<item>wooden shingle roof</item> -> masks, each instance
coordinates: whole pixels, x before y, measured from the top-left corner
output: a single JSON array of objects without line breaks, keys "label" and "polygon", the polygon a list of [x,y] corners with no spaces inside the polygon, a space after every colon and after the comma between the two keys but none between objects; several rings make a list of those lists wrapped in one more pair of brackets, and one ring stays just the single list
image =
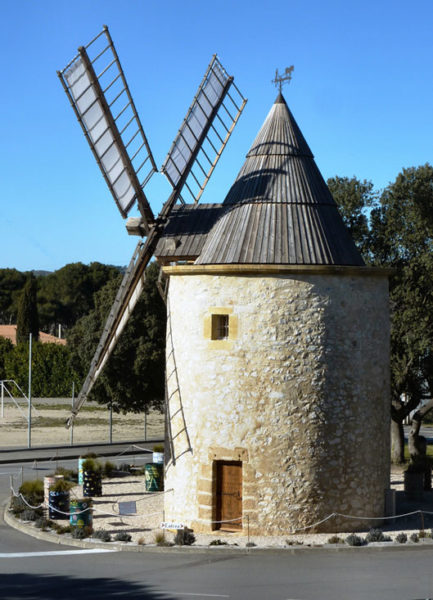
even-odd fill
[{"label": "wooden shingle roof", "polygon": [[196,264],[258,264],[337,265],[365,265],[341,218],[334,200],[315,162],[314,157],[284,99],[280,93],[273,105],[248,154],[245,162],[236,180],[223,203],[223,209],[209,234]]}]

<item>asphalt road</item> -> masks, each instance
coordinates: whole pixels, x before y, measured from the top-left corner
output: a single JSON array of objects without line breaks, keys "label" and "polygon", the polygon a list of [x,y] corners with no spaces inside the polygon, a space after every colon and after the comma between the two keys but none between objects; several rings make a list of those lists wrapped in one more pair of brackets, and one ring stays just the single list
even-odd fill
[{"label": "asphalt road", "polygon": [[[190,547],[187,552],[169,551],[165,553],[149,552],[116,552],[96,553],[37,540],[7,527],[0,517],[0,600],[52,600],[59,598],[66,600],[96,600],[109,598],[184,600],[219,598],[246,600],[408,600],[433,598],[433,551],[428,548],[400,547],[389,549],[362,548],[339,551],[320,549],[306,549],[293,554],[287,551],[232,552],[219,548],[211,553],[199,553]],[[5,501],[9,494],[9,473],[20,476],[21,464],[7,465],[0,465],[0,500]],[[39,463],[40,476],[52,470],[52,463]],[[24,463],[25,476],[33,478],[31,463]]]}]

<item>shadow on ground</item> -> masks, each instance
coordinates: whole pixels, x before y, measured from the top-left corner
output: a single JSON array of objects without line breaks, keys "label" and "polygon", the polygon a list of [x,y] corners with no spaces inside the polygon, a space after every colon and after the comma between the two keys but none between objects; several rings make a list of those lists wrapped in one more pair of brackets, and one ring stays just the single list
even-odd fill
[{"label": "shadow on ground", "polygon": [[84,578],[61,575],[44,575],[20,573],[1,575],[1,600],[56,600],[60,599],[65,600],[89,600],[118,598],[128,598],[128,600],[175,600],[174,596],[154,590],[150,587],[143,584],[123,580],[107,578]]}]

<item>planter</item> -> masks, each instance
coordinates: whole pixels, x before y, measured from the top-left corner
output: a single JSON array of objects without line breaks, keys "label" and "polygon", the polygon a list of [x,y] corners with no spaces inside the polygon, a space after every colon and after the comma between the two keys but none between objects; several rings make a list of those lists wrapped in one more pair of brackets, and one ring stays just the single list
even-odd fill
[{"label": "planter", "polygon": [[153,455],[153,463],[156,464],[164,464],[164,453],[162,452],[155,452],[154,450]]},{"label": "planter", "polygon": [[69,513],[70,495],[69,491],[53,491],[49,490],[49,507],[48,511],[49,519],[62,520],[69,520]]},{"label": "planter", "polygon": [[420,500],[423,498],[424,490],[424,483],[425,473],[421,471],[422,472],[415,472],[406,470],[404,473],[404,489],[407,499],[414,500]]},{"label": "planter", "polygon": [[79,457],[78,460],[78,483],[79,485],[83,485],[83,466],[82,468],[83,463],[86,459],[82,457]]},{"label": "planter", "polygon": [[83,496],[86,497],[102,496],[102,473],[99,471],[89,471],[83,470]]},{"label": "planter", "polygon": [[55,481],[55,480],[54,476],[45,476],[44,479],[44,507],[45,505],[44,511],[46,516],[48,516],[49,508],[48,509],[49,503],[49,495],[50,487],[54,485]]},{"label": "planter", "polygon": [[145,465],[145,490],[148,492],[152,492],[163,491],[164,487],[163,472],[163,465],[159,463],[149,463]]},{"label": "planter", "polygon": [[70,525],[79,529],[83,529],[85,527],[90,527],[92,530],[93,517],[92,512],[91,501],[81,500],[77,500],[75,499],[70,501]]}]

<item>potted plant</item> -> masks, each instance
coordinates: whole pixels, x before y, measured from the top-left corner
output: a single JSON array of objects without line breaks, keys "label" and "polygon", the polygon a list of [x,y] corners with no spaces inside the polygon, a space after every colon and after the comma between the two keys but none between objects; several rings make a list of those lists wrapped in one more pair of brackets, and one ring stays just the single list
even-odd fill
[{"label": "potted plant", "polygon": [[92,517],[92,499],[87,497],[88,498],[75,498],[70,500],[70,525],[75,528],[81,529],[85,528],[92,529],[93,518]]},{"label": "potted plant", "polygon": [[158,444],[153,447],[153,455],[152,460],[154,464],[164,464],[164,447],[162,444]]},{"label": "potted plant", "polygon": [[102,496],[102,465],[98,461],[93,458],[88,458],[82,462],[83,474],[83,496],[85,497]]},{"label": "potted plant", "polygon": [[59,478],[55,482],[49,489],[49,507],[48,511],[49,519],[64,520],[69,520],[69,514],[70,492],[72,485],[71,483]]}]

